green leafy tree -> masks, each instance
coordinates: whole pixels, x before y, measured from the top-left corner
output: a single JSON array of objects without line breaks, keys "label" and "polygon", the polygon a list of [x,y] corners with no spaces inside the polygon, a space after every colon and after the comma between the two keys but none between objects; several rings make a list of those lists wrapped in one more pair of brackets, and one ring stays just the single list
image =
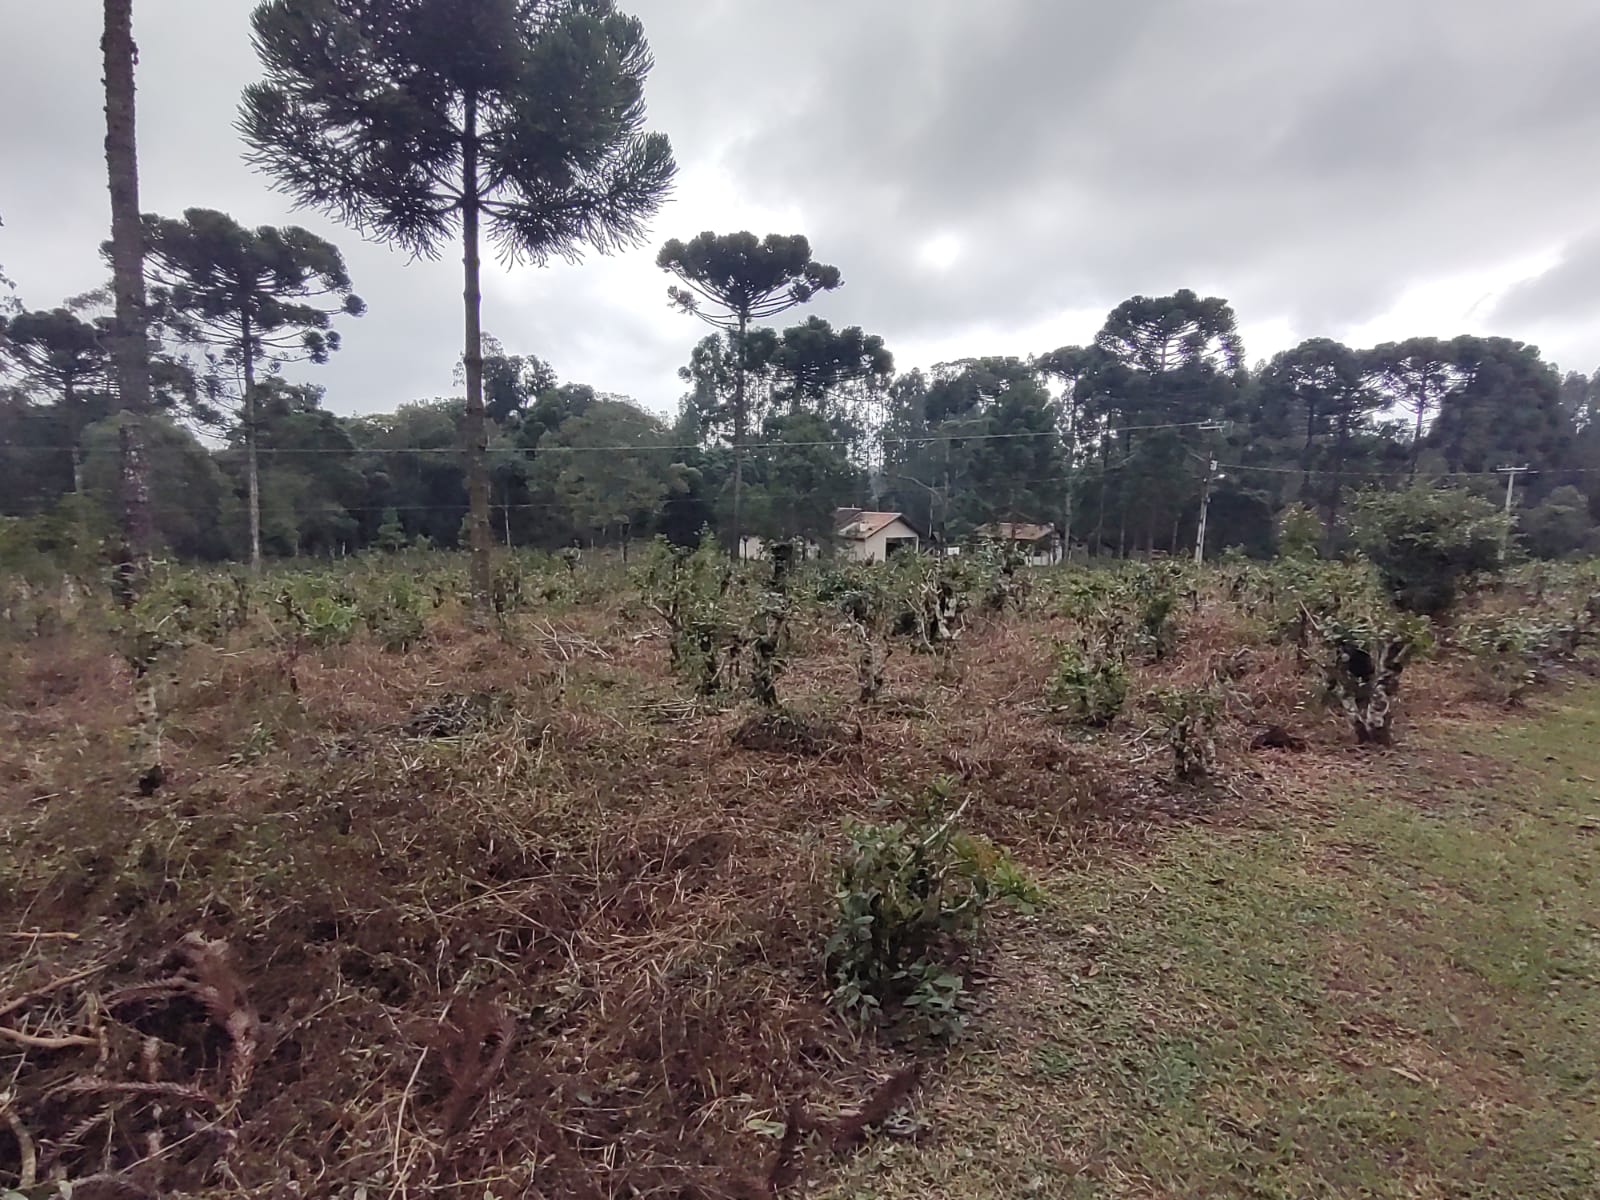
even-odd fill
[{"label": "green leafy tree", "polygon": [[0,513],[18,517],[30,516],[57,505],[70,490],[71,476],[58,448],[63,444],[63,432],[57,420],[57,405],[31,403],[27,394],[20,389],[0,387]]},{"label": "green leafy tree", "polygon": [[1540,558],[1559,558],[1576,553],[1590,544],[1594,528],[1587,498],[1577,487],[1566,485],[1556,489],[1539,504],[1523,512],[1519,522],[1522,539],[1529,553]]},{"label": "green leafy tree", "polygon": [[261,565],[261,517],[257,377],[262,366],[274,373],[287,361],[325,362],[340,345],[340,334],[331,327],[335,315],[360,316],[366,307],[353,290],[341,253],[327,241],[299,227],[246,229],[225,213],[192,207],[178,220],[145,216],[146,269],[151,294],[171,328],[184,340],[205,346],[211,361],[210,395],[236,409],[239,434],[245,451],[250,565],[258,573]]},{"label": "green leafy tree", "polygon": [[1095,340],[1100,365],[1090,386],[1095,412],[1106,428],[1099,505],[1101,522],[1111,505],[1106,486],[1114,480],[1117,489],[1118,553],[1127,553],[1131,514],[1140,519],[1130,528],[1137,542],[1141,529],[1147,550],[1154,547],[1157,531],[1170,529],[1170,549],[1176,550],[1182,521],[1193,505],[1198,483],[1191,457],[1194,426],[1226,417],[1238,404],[1244,353],[1233,308],[1225,300],[1184,289],[1164,297],[1134,296],[1113,309]]},{"label": "green leafy tree", "polygon": [[1462,336],[1451,342],[1458,385],[1444,394],[1426,442],[1440,453],[1449,472],[1492,470],[1508,461],[1545,470],[1565,465],[1575,430],[1572,417],[1564,410],[1559,372],[1543,360],[1537,348],[1507,338]]},{"label": "green leafy tree", "polygon": [[771,361],[778,378],[778,397],[794,411],[808,406],[826,414],[844,409],[843,398],[858,384],[871,391],[885,387],[893,375],[894,359],[881,336],[866,334],[858,325],[836,330],[823,318],[813,317],[783,331]]},{"label": "green leafy tree", "polygon": [[82,491],[81,440],[85,427],[105,414],[107,376],[110,365],[107,328],[85,320],[66,307],[45,311],[23,311],[9,318],[0,317],[0,357],[13,365],[25,390],[46,392],[56,399],[59,434],[69,449],[73,492]]},{"label": "green leafy tree", "polygon": [[[238,505],[215,459],[193,434],[160,415],[147,415],[142,422],[141,446],[148,465],[151,490],[149,498],[151,549],[163,548],[177,558],[213,561],[228,558],[231,549],[228,531]],[[122,429],[137,416],[121,411],[89,427],[84,436],[84,492],[110,512],[115,512],[121,481]]]},{"label": "green leafy tree", "polygon": [[[559,382],[555,372],[547,363],[535,356],[510,354],[498,339],[485,332],[482,336],[483,356],[483,385],[486,418],[490,421],[504,426],[516,422],[539,396],[557,387]],[[454,378],[456,385],[466,387],[465,365],[463,361],[457,366]]]},{"label": "green leafy tree", "polygon": [[1363,355],[1331,339],[1315,338],[1275,356],[1260,375],[1257,391],[1273,415],[1292,431],[1290,437],[1299,441],[1300,497],[1308,503],[1316,502],[1319,490],[1313,479],[1316,472],[1325,470],[1330,478],[1321,492],[1321,504],[1329,522],[1337,518],[1343,484],[1342,477],[1351,455],[1353,440],[1364,431],[1381,398],[1370,385]]},{"label": "green leafy tree", "polygon": [[1570,465],[1583,471],[1582,475],[1574,476],[1572,481],[1588,495],[1592,511],[1600,511],[1600,370],[1596,370],[1592,377],[1572,371],[1563,380],[1560,391],[1561,405],[1571,432],[1568,454]]},{"label": "green leafy tree", "polygon": [[[466,481],[459,450],[463,408],[461,400],[443,400],[402,405],[394,413],[370,415],[343,423],[358,451],[356,467],[364,478],[364,509],[379,514],[385,507],[396,506],[403,511],[408,532],[442,546],[455,546],[467,511]],[[374,528],[367,526],[367,537],[375,536]]]},{"label": "green leafy tree", "polygon": [[377,531],[377,545],[383,551],[391,553],[404,549],[406,542],[406,533],[396,508],[390,507],[383,510],[382,519]]},{"label": "green leafy tree", "polygon": [[775,388],[777,378],[773,363],[780,344],[778,333],[769,327],[751,328],[744,337],[742,356],[737,352],[735,335],[720,333],[708,335],[693,347],[688,362],[677,374],[691,389],[684,398],[685,409],[693,423],[696,438],[736,446],[741,413],[745,432],[758,426],[767,416],[776,411]]},{"label": "green leafy tree", "polygon": [[997,356],[937,364],[930,376],[904,380],[892,390],[883,472],[890,484],[887,497],[907,512],[938,510],[935,533],[961,535],[988,521],[1051,521],[1059,509],[1057,497],[1063,476],[1057,406],[1031,365],[1017,358]]},{"label": "green leafy tree", "polygon": [[1062,483],[1062,531],[1067,559],[1071,557],[1078,469],[1085,454],[1099,437],[1102,430],[1093,418],[1091,399],[1096,382],[1102,377],[1102,352],[1097,347],[1065,346],[1041,356],[1034,366],[1045,377],[1058,381],[1063,386],[1057,409],[1065,477]]},{"label": "green leafy tree", "polygon": [[1378,346],[1368,354],[1368,369],[1386,407],[1409,411],[1412,425],[1408,471],[1412,481],[1416,478],[1428,423],[1437,415],[1447,395],[1462,382],[1462,375],[1456,347],[1438,338],[1420,337]]},{"label": "green leafy tree", "polygon": [[636,244],[670,187],[676,169],[666,136],[644,133],[643,84],[653,62],[640,23],[601,0],[266,0],[253,13],[255,40],[268,77],[246,90],[241,126],[255,164],[267,170],[296,198],[417,254],[434,255],[457,233],[463,249],[466,401],[463,429],[467,460],[474,605],[486,612],[491,601],[488,449],[481,336],[480,231],[485,230],[508,260],[577,259],[585,246],[603,250]]},{"label": "green leafy tree", "polygon": [[748,373],[755,360],[748,336],[753,322],[766,320],[810,301],[817,293],[842,286],[839,268],[814,261],[808,239],[801,235],[787,236],[771,234],[760,240],[750,231],[721,235],[706,231],[686,243],[675,238],[665,244],[657,257],[658,266],[677,277],[682,285],[669,287],[668,296],[680,310],[697,316],[729,335],[724,369],[732,374],[731,417],[733,450],[731,545],[738,547],[742,536],[742,509],[746,434],[751,424],[746,386]]},{"label": "green leafy tree", "polygon": [[857,503],[865,489],[861,469],[851,461],[842,444],[850,440],[851,430],[817,412],[805,410],[775,413],[762,426],[763,452],[754,472],[748,497],[748,521],[751,531],[770,541],[799,538],[822,544],[834,531],[834,511]]},{"label": "green leafy tree", "polygon": [[580,414],[567,419],[542,444],[534,471],[565,506],[575,533],[604,537],[615,530],[625,547],[634,528],[644,524],[660,507],[672,484],[673,456],[667,448],[669,434],[660,419],[627,400],[597,398]]},{"label": "green leafy tree", "polygon": [[945,541],[948,533],[949,487],[948,457],[932,452],[933,443],[928,413],[929,378],[922,370],[916,369],[900,375],[887,387],[884,418],[877,431],[881,486],[877,504],[904,512],[915,527],[926,529],[934,540]]},{"label": "green leafy tree", "polygon": [[1505,527],[1503,516],[1493,503],[1460,490],[1419,485],[1399,491],[1368,490],[1356,496],[1346,520],[1352,543],[1374,563],[1400,608],[1430,616],[1444,613],[1453,606],[1463,582],[1471,575],[1497,569]]},{"label": "green leafy tree", "polygon": [[[265,462],[261,474],[263,548],[281,554],[337,553],[357,546],[373,535],[373,518],[366,510],[366,496],[356,443],[346,422],[320,407],[321,389],[306,385],[293,385],[274,375],[258,384],[258,436]],[[236,444],[218,457],[236,479],[242,476],[242,448]],[[240,540],[247,544],[248,531]]]}]

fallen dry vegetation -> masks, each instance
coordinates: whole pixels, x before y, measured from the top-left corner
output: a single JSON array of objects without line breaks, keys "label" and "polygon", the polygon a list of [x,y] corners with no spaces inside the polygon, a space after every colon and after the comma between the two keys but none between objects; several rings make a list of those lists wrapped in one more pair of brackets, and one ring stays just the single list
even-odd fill
[{"label": "fallen dry vegetation", "polygon": [[[1073,725],[1049,701],[1056,646],[1100,635],[1067,571],[947,615],[960,636],[935,647],[883,632],[882,686],[870,704],[858,702],[860,620],[842,620],[825,587],[785,617],[778,710],[688,687],[660,609],[600,567],[518,590],[495,629],[473,628],[441,585],[422,628],[394,638],[388,616],[340,640],[284,636],[260,610],[161,654],[162,784],[140,795],[141,741],[128,735],[137,689],[117,632],[83,615],[65,628],[43,620],[4,646],[0,746],[5,855],[0,867],[0,1184],[55,1195],[53,1180],[74,1181],[77,1195],[420,1195],[762,1197],[784,1189],[871,1137],[939,1063],[942,1043],[891,1024],[865,1029],[836,1010],[826,961],[846,822],[906,819],[936,786],[958,798],[960,824],[1040,879],[1146,842],[1163,826],[1338,772],[1384,769],[1322,703],[1306,647],[1275,632],[1259,588],[1236,571],[1171,579],[1178,602],[1161,639],[1127,655],[1128,703],[1100,729]],[[1404,716],[1483,708],[1458,662],[1444,655],[1407,673]],[[955,958],[965,1013],[1003,1002],[1009,980],[980,944]],[[1158,686],[1207,690],[1217,712],[1168,719],[1142,701]],[[1173,778],[1177,742],[1206,766],[1197,785]]]}]

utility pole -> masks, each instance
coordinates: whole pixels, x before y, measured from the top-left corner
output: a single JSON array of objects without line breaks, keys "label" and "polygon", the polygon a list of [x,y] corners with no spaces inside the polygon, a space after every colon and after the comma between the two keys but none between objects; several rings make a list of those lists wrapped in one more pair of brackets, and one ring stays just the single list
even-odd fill
[{"label": "utility pole", "polygon": [[[1209,505],[1214,482],[1221,477],[1218,472],[1218,460],[1214,457],[1208,457],[1206,475],[1204,480],[1199,515],[1194,560],[1197,565],[1203,564],[1207,529]],[[1208,434],[1225,430],[1228,423],[1214,420],[1202,423],[1198,429],[1203,433]]]},{"label": "utility pole", "polygon": [[1506,493],[1504,511],[1504,522],[1501,539],[1500,558],[1502,566],[1508,557],[1516,481],[1520,475],[1527,473],[1531,470],[1529,465],[1521,466],[1503,466],[1496,471],[1506,476]]},{"label": "utility pole", "polygon": [[893,478],[914,484],[928,493],[930,498],[930,536],[937,538],[942,546],[944,539],[944,506],[947,501],[947,495],[941,493],[940,489],[911,476],[895,472]]},{"label": "utility pole", "polygon": [[1218,462],[1214,457],[1208,460],[1200,507],[1194,557],[1196,565],[1203,564],[1206,538],[1209,506],[1214,481],[1219,477],[1217,472]]}]

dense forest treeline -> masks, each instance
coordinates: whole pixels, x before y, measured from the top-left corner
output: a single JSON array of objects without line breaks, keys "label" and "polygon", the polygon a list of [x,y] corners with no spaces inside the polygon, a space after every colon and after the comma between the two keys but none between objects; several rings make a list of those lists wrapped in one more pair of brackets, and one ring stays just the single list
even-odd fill
[{"label": "dense forest treeline", "polygon": [[[747,433],[742,528],[761,537],[825,535],[836,506],[893,507],[931,534],[953,540],[994,519],[1066,524],[1090,555],[1172,550],[1191,545],[1209,462],[1215,460],[1207,543],[1270,552],[1278,513],[1291,502],[1307,503],[1332,526],[1352,489],[1438,479],[1498,498],[1506,465],[1532,468],[1519,482],[1519,527],[1527,550],[1545,556],[1591,549],[1600,501],[1600,374],[1562,376],[1531,347],[1501,338],[1414,339],[1361,351],[1319,338],[1247,368],[1230,306],[1183,292],[1119,305],[1093,342],[1031,357],[977,357],[898,374],[882,338],[812,317],[780,331],[756,326],[744,334]],[[735,333],[714,333],[695,346],[681,373],[688,389],[674,421],[584,384],[560,381],[544,362],[488,341],[484,372],[493,527],[498,542],[547,547],[664,535],[682,543],[730,522]],[[459,397],[404,403],[391,413],[346,417],[330,411],[320,388],[284,382],[275,365],[254,386],[262,547],[267,555],[337,554],[409,544],[458,545],[468,507]],[[117,435],[97,296],[48,311],[13,311],[0,336],[9,373],[0,400],[0,513],[23,517],[47,513],[76,492],[109,511],[117,483]],[[150,441],[153,520],[171,552],[200,560],[249,557],[248,474],[242,422],[222,410],[217,360],[194,357],[177,337],[156,374],[164,416]]]}]

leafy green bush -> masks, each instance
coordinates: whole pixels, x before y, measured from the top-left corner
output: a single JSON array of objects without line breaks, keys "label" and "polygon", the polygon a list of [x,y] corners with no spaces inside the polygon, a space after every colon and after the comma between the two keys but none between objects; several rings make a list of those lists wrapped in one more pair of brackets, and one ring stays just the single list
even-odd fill
[{"label": "leafy green bush", "polygon": [[1550,624],[1535,619],[1527,612],[1475,614],[1458,624],[1452,636],[1453,644],[1466,655],[1474,688],[1478,695],[1510,707],[1520,705],[1528,692],[1539,680],[1542,659],[1554,650],[1559,634]]},{"label": "leafy green bush", "polygon": [[1120,569],[1073,572],[1059,586],[1059,606],[1063,614],[1083,626],[1086,635],[1107,646],[1127,650],[1131,644],[1157,661],[1167,658],[1176,647],[1178,630],[1176,620],[1184,577],[1183,568],[1171,563],[1127,565]]},{"label": "leafy green bush", "polygon": [[1576,562],[1536,562],[1524,564],[1510,576],[1509,584],[1522,595],[1525,610],[1550,626],[1551,651],[1558,657],[1570,657],[1579,653],[1600,631],[1600,558]]},{"label": "leafy green bush", "polygon": [[982,610],[991,613],[1002,613],[1009,607],[1021,611],[1025,608],[1032,586],[1031,576],[1026,572],[1027,554],[1017,543],[985,541],[975,549],[970,557],[982,579]]},{"label": "leafy green bush", "polygon": [[957,828],[961,809],[946,815],[949,787],[939,784],[917,818],[886,824],[849,825],[849,849],[838,871],[836,926],[825,947],[835,1006],[867,1024],[907,1016],[933,1037],[954,1034],[961,1026],[959,1003],[964,987],[959,958],[969,950],[991,901],[1010,896],[1028,904],[1038,899],[1038,892],[997,849]]},{"label": "leafy green bush", "polygon": [[384,573],[361,597],[359,608],[362,621],[386,651],[397,653],[408,650],[422,639],[425,629],[423,610],[427,598],[408,575],[397,573]]},{"label": "leafy green bush", "polygon": [[894,588],[901,601],[894,623],[894,633],[911,638],[916,649],[947,656],[960,633],[963,614],[970,606],[974,592],[982,592],[987,574],[984,563],[952,557],[902,554],[882,568],[891,573]]},{"label": "leafy green bush", "polygon": [[63,573],[84,575],[94,572],[103,562],[105,542],[112,532],[112,526],[103,508],[83,496],[69,495],[62,498],[50,509],[30,517],[0,516],[0,571],[19,574],[35,579],[57,577]]},{"label": "leafy green bush", "polygon": [[1136,617],[1135,636],[1139,646],[1156,661],[1164,661],[1176,649],[1178,629],[1175,618],[1180,598],[1179,586],[1180,572],[1168,565],[1158,566],[1145,566],[1133,569],[1128,586]]},{"label": "leafy green bush", "polygon": [[1590,544],[1595,531],[1587,497],[1576,487],[1567,485],[1555,489],[1543,502],[1522,512],[1519,522],[1521,539],[1529,553],[1540,558],[1554,559],[1579,552]]},{"label": "leafy green bush", "polygon": [[892,585],[896,577],[873,566],[850,564],[849,569],[831,570],[819,583],[817,594],[819,600],[838,612],[857,647],[856,661],[859,702],[869,705],[878,698],[883,688],[886,663],[890,650],[886,636],[891,618],[897,607],[897,594]]},{"label": "leafy green bush", "polygon": [[1129,683],[1125,659],[1116,648],[1104,645],[1094,646],[1062,642],[1055,646],[1056,666],[1046,686],[1046,700],[1050,708],[1078,724],[1098,727],[1110,723],[1121,711],[1127,699]]},{"label": "leafy green bush", "polygon": [[1063,615],[1079,623],[1090,626],[1103,626],[1121,611],[1125,597],[1121,576],[1109,570],[1074,570],[1064,574],[1059,584],[1059,607]]},{"label": "leafy green bush", "polygon": [[1490,502],[1460,490],[1418,485],[1402,491],[1369,490],[1356,496],[1346,520],[1352,543],[1374,563],[1397,604],[1406,611],[1440,616],[1452,608],[1464,583],[1473,575],[1498,570],[1505,526],[1502,514]]},{"label": "leafy green bush", "polygon": [[1296,503],[1288,506],[1280,516],[1278,528],[1278,553],[1285,559],[1310,560],[1318,559],[1325,534],[1325,526],[1312,508],[1302,503]]},{"label": "leafy green bush", "polygon": [[1387,610],[1393,607],[1380,575],[1369,561],[1359,558],[1342,562],[1288,559],[1255,571],[1252,578],[1256,591],[1251,609],[1265,618],[1272,639],[1293,644],[1304,654],[1311,650],[1314,640],[1311,622],[1319,618]]},{"label": "leafy green bush", "polygon": [[711,539],[705,539],[690,553],[659,540],[651,549],[636,578],[647,604],[668,624],[672,669],[702,696],[714,696],[732,689],[737,678],[751,603],[741,578]]},{"label": "leafy green bush", "polygon": [[343,644],[350,641],[360,614],[355,599],[342,585],[331,588],[315,577],[306,576],[289,580],[276,597],[287,628],[295,640],[323,647]]},{"label": "leafy green bush", "polygon": [[1165,730],[1173,756],[1174,775],[1182,783],[1197,783],[1206,781],[1213,772],[1216,757],[1215,732],[1219,714],[1219,704],[1216,694],[1211,689],[1168,687],[1157,690],[1151,698],[1155,714]]}]

